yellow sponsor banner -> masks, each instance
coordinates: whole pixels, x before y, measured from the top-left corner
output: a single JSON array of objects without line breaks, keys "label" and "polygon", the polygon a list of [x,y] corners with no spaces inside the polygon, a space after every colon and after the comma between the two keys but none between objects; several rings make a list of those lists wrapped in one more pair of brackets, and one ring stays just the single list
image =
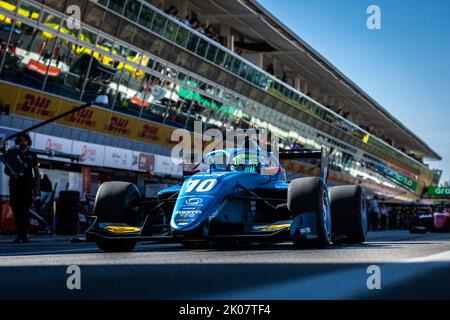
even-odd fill
[{"label": "yellow sponsor banner", "polygon": [[[15,94],[18,96],[15,108],[12,110],[15,114],[36,119],[43,120],[47,120],[57,115],[59,110],[60,99],[45,94],[32,91],[25,89],[19,89],[18,93]],[[7,94],[10,95],[9,90]]]},{"label": "yellow sponsor banner", "polygon": [[11,107],[10,108],[10,112],[12,113],[15,111],[17,100],[19,94],[19,90],[21,90],[17,87],[13,87],[2,83],[0,83],[0,105],[7,106]]},{"label": "yellow sponsor banner", "polygon": [[[111,112],[99,108],[91,107],[72,114],[56,122],[67,126],[76,127],[82,129],[91,130],[99,132],[102,132],[110,115]],[[62,100],[60,104],[59,114],[60,114],[80,105],[74,105],[74,103],[69,101]]]},{"label": "yellow sponsor banner", "polygon": [[363,138],[363,142],[366,144],[368,144],[370,137],[369,133],[368,135],[367,133]]},{"label": "yellow sponsor banner", "polygon": [[175,144],[176,143],[171,142],[171,136],[174,129],[149,122],[144,121],[140,120],[136,125],[136,134],[133,138],[147,143],[158,144],[168,146]]},{"label": "yellow sponsor banner", "polygon": [[[144,120],[134,118],[97,107],[91,107],[71,115],[57,121],[57,123],[63,125],[110,135],[118,136],[129,139],[138,140],[147,143],[157,144],[170,147],[177,144],[177,142],[171,142],[171,138],[174,128]],[[0,104],[10,105],[10,113],[30,118],[41,120],[46,120],[80,105],[80,103],[53,96],[37,91],[3,83],[0,83]]]},{"label": "yellow sponsor banner", "polygon": [[316,166],[310,164],[302,163],[297,161],[289,160],[283,160],[281,163],[282,165],[288,173],[297,173],[306,175],[311,176],[318,176],[320,173],[320,168]]},{"label": "yellow sponsor banner", "polygon": [[104,124],[102,132],[106,134],[118,136],[125,138],[131,139],[135,137],[140,120],[135,119],[121,114],[111,112],[107,118],[106,124]]}]

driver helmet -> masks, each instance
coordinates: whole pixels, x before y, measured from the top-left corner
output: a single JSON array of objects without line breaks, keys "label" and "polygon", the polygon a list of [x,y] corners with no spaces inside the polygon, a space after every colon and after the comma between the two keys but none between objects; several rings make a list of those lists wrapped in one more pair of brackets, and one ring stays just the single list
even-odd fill
[{"label": "driver helmet", "polygon": [[234,165],[258,165],[259,162],[258,159],[257,155],[251,154],[247,154],[243,153],[245,154],[239,154],[234,157],[233,162]]}]

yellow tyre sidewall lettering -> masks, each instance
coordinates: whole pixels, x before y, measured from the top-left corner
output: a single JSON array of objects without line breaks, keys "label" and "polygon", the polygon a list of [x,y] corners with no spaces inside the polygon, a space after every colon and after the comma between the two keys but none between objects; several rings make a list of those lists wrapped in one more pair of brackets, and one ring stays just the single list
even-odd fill
[{"label": "yellow tyre sidewall lettering", "polygon": [[290,229],[290,224],[286,224],[284,225],[274,225],[269,227],[264,230],[266,231],[278,231],[288,229]]},{"label": "yellow tyre sidewall lettering", "polygon": [[113,226],[107,226],[109,227],[105,227],[103,230],[113,233],[118,234],[122,234],[137,233],[141,231],[141,229],[139,228],[131,227]]}]

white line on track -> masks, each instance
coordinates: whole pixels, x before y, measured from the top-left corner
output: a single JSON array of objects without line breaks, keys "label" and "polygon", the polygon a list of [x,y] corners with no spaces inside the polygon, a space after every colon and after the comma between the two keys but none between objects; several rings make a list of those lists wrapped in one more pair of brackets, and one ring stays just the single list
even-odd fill
[{"label": "white line on track", "polygon": [[14,254],[0,254],[0,258],[3,257],[20,257],[27,256],[44,255],[73,253],[77,253],[93,251],[99,250],[95,247],[90,248],[69,249],[58,249],[42,251],[19,252],[18,252]]},{"label": "white line on track", "polygon": [[[103,253],[96,247],[98,246],[94,245],[88,248],[68,249],[58,248],[58,249],[39,251],[30,251],[20,252],[14,253],[0,254],[0,258],[11,258],[18,257],[22,258],[36,256],[36,258],[41,258],[38,256],[49,255],[58,255],[82,253],[88,252],[97,253]],[[140,245],[136,247],[135,252],[141,252],[149,248],[145,246]],[[157,247],[152,247],[153,249],[162,248],[164,246],[160,245]]]},{"label": "white line on track", "polygon": [[415,263],[434,262],[450,262],[450,251],[445,251],[447,252],[443,252],[427,256],[418,258],[407,259],[406,263]]}]

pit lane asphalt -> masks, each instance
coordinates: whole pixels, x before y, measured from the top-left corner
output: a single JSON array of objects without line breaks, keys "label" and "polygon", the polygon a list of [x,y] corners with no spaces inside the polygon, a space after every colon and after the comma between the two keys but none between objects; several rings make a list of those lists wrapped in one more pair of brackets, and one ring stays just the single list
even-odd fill
[{"label": "pit lane asphalt", "polygon": [[[370,233],[369,241],[361,245],[333,245],[323,250],[295,250],[289,243],[270,246],[253,246],[242,250],[187,249],[177,244],[166,245],[145,243],[139,244],[134,253],[103,254],[92,243],[70,243],[70,238],[44,238],[34,237],[29,244],[11,244],[11,238],[0,237],[0,299],[114,299],[237,300],[365,299],[450,299],[450,234],[438,234],[412,235],[405,231]],[[79,265],[81,272],[81,290],[67,290],[66,282],[69,276],[66,272],[68,265]],[[381,290],[368,290],[367,285],[367,268],[372,265],[380,266],[381,273]]]}]

